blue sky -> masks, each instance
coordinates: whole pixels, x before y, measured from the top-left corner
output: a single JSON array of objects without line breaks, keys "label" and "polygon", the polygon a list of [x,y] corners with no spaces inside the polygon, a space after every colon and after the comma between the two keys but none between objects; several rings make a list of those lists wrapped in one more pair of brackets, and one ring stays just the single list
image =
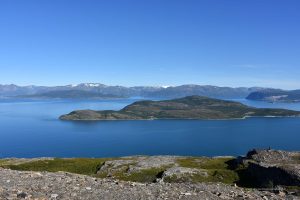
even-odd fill
[{"label": "blue sky", "polygon": [[98,82],[110,85],[160,85],[207,84],[223,86],[261,86],[291,89],[300,88],[300,1],[295,0],[112,0],[0,0],[0,84],[15,83],[21,85],[60,85],[85,82]]}]

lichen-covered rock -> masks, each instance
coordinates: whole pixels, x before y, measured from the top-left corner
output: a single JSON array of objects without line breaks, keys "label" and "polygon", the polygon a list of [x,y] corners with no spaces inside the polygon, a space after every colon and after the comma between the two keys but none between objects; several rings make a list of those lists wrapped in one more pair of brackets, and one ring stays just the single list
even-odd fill
[{"label": "lichen-covered rock", "polygon": [[266,150],[259,150],[255,149],[253,150],[248,152],[247,154],[247,158],[255,161],[261,163],[268,165],[278,165],[289,164],[287,165],[294,164],[300,164],[300,152],[290,152],[278,150],[270,150],[272,149]]},{"label": "lichen-covered rock", "polygon": [[134,160],[120,159],[122,160],[118,160],[106,161],[101,167],[98,171],[97,174],[107,174],[107,176],[112,176],[114,173],[127,171],[130,164],[134,164],[135,162]]},{"label": "lichen-covered rock", "polygon": [[112,173],[121,172],[125,172],[128,174],[139,172],[143,170],[146,170],[156,168],[162,168],[168,166],[168,167],[176,165],[176,159],[179,157],[173,156],[150,156],[152,157],[144,156],[137,156],[133,157],[126,157],[114,160],[108,161],[105,162],[98,171],[97,173],[99,174],[103,174],[107,173],[109,177]]},{"label": "lichen-covered rock", "polygon": [[128,171],[129,173],[136,172],[147,169],[156,168],[163,168],[163,167],[176,165],[176,158],[178,157],[172,156],[152,156],[150,157],[138,157],[135,165],[130,166]]},{"label": "lichen-covered rock", "polygon": [[198,169],[182,167],[173,167],[171,168],[167,168],[169,169],[165,170],[162,176],[162,180],[165,181],[169,182],[173,180],[171,179],[176,179],[176,181],[183,179],[184,180],[190,179],[195,175],[206,177],[208,177],[208,174],[206,170],[202,169]]}]

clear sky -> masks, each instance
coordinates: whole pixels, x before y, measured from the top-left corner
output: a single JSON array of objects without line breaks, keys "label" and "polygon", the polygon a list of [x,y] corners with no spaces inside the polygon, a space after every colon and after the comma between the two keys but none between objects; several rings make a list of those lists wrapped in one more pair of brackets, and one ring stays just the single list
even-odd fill
[{"label": "clear sky", "polygon": [[34,0],[0,0],[0,83],[4,84],[13,83],[21,85],[61,85],[85,82],[96,82],[112,85],[159,85],[208,84],[222,86],[264,86],[291,89],[300,88],[300,0],[294,0]]}]

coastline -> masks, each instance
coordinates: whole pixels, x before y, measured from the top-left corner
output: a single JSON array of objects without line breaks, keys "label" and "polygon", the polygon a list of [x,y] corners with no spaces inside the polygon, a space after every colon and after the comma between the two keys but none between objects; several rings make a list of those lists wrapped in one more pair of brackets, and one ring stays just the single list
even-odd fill
[{"label": "coastline", "polygon": [[167,118],[159,119],[161,118],[143,119],[70,119],[68,120],[64,119],[60,119],[60,116],[58,119],[62,121],[100,121],[143,121],[162,120],[186,120],[205,121],[224,121],[241,120],[245,120],[249,118],[300,118],[300,116],[245,116],[241,118],[235,118],[217,119],[210,119],[192,118]]}]

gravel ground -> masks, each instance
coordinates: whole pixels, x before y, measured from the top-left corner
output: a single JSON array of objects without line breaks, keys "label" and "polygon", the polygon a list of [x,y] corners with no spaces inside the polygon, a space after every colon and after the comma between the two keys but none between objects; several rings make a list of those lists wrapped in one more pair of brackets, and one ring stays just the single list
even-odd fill
[{"label": "gravel ground", "polygon": [[151,199],[205,199],[209,200],[226,199],[261,199],[265,200],[270,199],[299,199],[294,196],[287,196],[283,193],[275,194],[267,191],[249,190],[222,184],[193,184],[185,183],[181,184],[157,183],[145,184],[111,180],[107,179],[97,179],[92,177],[62,172],[55,173],[43,172],[23,172],[0,168],[0,199],[40,199],[62,199],[107,200],[115,199],[120,200]]}]

